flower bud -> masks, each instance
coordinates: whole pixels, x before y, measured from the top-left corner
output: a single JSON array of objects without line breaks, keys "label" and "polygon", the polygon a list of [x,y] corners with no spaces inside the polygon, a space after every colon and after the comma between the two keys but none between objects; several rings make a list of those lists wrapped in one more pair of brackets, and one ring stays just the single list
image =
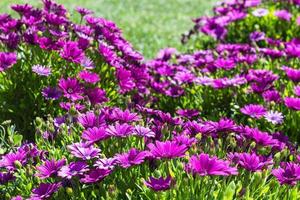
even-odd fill
[{"label": "flower bud", "polygon": [[66,187],[66,193],[70,196],[74,195],[73,194],[73,189],[70,187]]},{"label": "flower bud", "polygon": [[36,121],[36,123],[37,127],[41,127],[43,124],[43,120],[39,117],[37,117],[35,121]]},{"label": "flower bud", "polygon": [[69,111],[70,115],[73,116],[77,115],[77,111],[74,105],[73,104]]},{"label": "flower bud", "polygon": [[43,32],[42,31],[38,31],[37,33],[39,37],[42,37],[43,36]]},{"label": "flower bud", "polygon": [[14,164],[16,168],[21,169],[22,167],[22,165],[20,161],[16,160],[15,162],[14,160]]}]

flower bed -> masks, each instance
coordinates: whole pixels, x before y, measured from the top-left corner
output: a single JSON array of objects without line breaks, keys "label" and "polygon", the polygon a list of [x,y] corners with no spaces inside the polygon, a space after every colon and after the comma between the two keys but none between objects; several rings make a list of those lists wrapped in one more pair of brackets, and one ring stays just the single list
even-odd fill
[{"label": "flower bed", "polygon": [[[280,199],[296,199],[300,198],[299,184],[300,176],[299,131],[300,89],[298,85],[300,72],[297,68],[299,47],[297,17],[298,1],[267,1],[253,0],[224,2],[214,8],[215,16],[195,19],[196,26],[182,41],[188,41],[198,30],[210,36],[209,45],[201,38],[194,44],[194,51],[182,53],[173,48],[162,49],[154,60],[146,61],[122,36],[121,30],[111,21],[93,16],[91,11],[83,8],[76,9],[81,18],[79,23],[73,22],[64,6],[49,0],[43,0],[43,9],[35,8],[27,4],[11,6],[20,15],[15,19],[5,14],[0,15],[0,120],[4,121],[1,126],[0,199]],[[202,46],[206,49],[196,49]]]}]

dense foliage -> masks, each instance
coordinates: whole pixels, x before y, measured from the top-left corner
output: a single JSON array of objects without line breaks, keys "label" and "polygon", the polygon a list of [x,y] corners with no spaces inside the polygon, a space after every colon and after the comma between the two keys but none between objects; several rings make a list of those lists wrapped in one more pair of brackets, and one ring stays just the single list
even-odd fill
[{"label": "dense foliage", "polygon": [[20,15],[17,19],[5,14],[0,15],[0,118],[1,122],[0,199],[295,199],[299,199],[300,164],[299,143],[300,101],[300,71],[297,67],[300,55],[300,42],[298,38],[300,20],[297,16],[300,4],[298,0],[289,1],[231,0],[220,3],[214,9],[214,16],[195,19],[195,27],[181,40],[191,46],[191,52],[180,53],[172,47],[161,50],[153,60],[147,61],[123,38],[121,30],[111,21],[93,16],[91,11],[80,7],[76,9],[81,18],[78,24],[72,21],[65,7],[50,0],[43,0],[43,8],[35,8],[29,5],[14,5],[10,7]]}]

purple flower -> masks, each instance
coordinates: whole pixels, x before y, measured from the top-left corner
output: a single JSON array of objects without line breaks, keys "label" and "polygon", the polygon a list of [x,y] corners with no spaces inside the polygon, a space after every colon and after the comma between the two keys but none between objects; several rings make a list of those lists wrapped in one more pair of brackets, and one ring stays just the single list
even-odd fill
[{"label": "purple flower", "polygon": [[260,171],[273,163],[272,160],[273,159],[267,159],[264,157],[260,156],[255,153],[233,153],[235,154],[230,153],[228,156],[231,161],[236,163],[240,166],[244,168],[249,171],[253,172]]},{"label": "purple flower", "polygon": [[51,195],[55,192],[61,187],[61,183],[60,182],[58,183],[41,183],[38,188],[36,188],[32,190],[32,194],[31,197],[37,197],[35,198],[45,199],[51,197]]},{"label": "purple flower", "polygon": [[83,127],[87,128],[91,128],[100,126],[105,124],[104,118],[99,117],[101,116],[97,116],[93,113],[95,112],[90,111],[84,114],[82,114],[78,117],[78,121]]},{"label": "purple flower", "polygon": [[4,173],[6,172],[0,172],[0,184],[3,185],[7,183],[7,182],[15,179],[15,178],[12,173],[8,172]]},{"label": "purple flower", "polygon": [[84,177],[79,180],[83,183],[89,184],[94,183],[100,181],[101,181],[107,176],[111,173],[111,170],[105,169],[92,169],[88,174],[84,175]]},{"label": "purple flower", "polygon": [[245,3],[244,2],[245,7],[255,7],[261,4],[261,0],[246,0],[244,1]]},{"label": "purple flower", "polygon": [[211,136],[217,137],[216,133],[217,134],[223,133],[227,134],[226,133],[234,132],[236,128],[236,125],[234,121],[230,119],[224,118],[220,119],[219,122],[207,121],[206,121],[200,129],[202,130],[200,132],[204,134],[214,134]]},{"label": "purple flower", "polygon": [[110,115],[110,119],[116,121],[122,122],[123,123],[127,123],[136,121],[140,120],[140,116],[138,114],[134,113],[132,113],[127,109],[124,111],[120,109],[116,108],[117,109],[113,109],[112,113]]},{"label": "purple flower", "polygon": [[174,48],[164,48],[166,49],[161,49],[158,53],[156,57],[156,59],[165,61],[169,60],[172,56],[172,55],[177,53],[177,50]]},{"label": "purple flower", "polygon": [[300,71],[299,69],[295,69],[285,66],[282,67],[282,68],[285,72],[289,79],[293,81],[294,82],[300,82]]},{"label": "purple flower", "polygon": [[253,92],[260,93],[270,89],[273,85],[274,81],[278,79],[279,76],[275,74],[271,71],[262,69],[250,69],[248,74],[247,74],[246,78],[250,83],[251,81],[251,90],[252,88]]},{"label": "purple flower", "polygon": [[176,111],[177,114],[183,117],[190,118],[188,119],[195,117],[199,115],[199,111],[195,109],[189,109],[183,110],[185,109],[180,109]]},{"label": "purple flower", "polygon": [[61,57],[68,61],[73,62],[79,64],[81,63],[85,56],[84,57],[84,52],[78,47],[78,43],[73,41],[68,41],[67,43],[66,41],[61,52],[60,53]]},{"label": "purple flower", "polygon": [[54,100],[59,99],[61,97],[62,93],[57,87],[53,87],[47,86],[49,87],[45,87],[42,91],[42,95],[46,98],[44,99],[51,100],[51,99]]},{"label": "purple flower", "polygon": [[117,163],[118,162],[116,158],[102,158],[104,159],[100,159],[95,162],[94,166],[100,169],[104,169],[109,170],[107,169],[111,170],[114,169],[114,168]]},{"label": "purple flower", "polygon": [[300,180],[300,165],[293,163],[286,163],[285,166],[281,167],[277,168],[279,169],[274,169],[273,168],[272,173],[277,179],[280,183],[281,184],[295,185],[298,183],[296,182]]},{"label": "purple flower", "polygon": [[147,181],[144,181],[144,184],[148,187],[155,191],[164,191],[170,189],[172,181],[172,180],[171,176],[169,176],[165,178],[161,177],[159,178],[149,177],[151,178]]},{"label": "purple flower", "polygon": [[267,9],[263,8],[258,8],[253,11],[252,12],[253,15],[257,17],[261,17],[266,16],[269,12]]},{"label": "purple flower", "polygon": [[235,68],[236,67],[236,63],[235,62],[233,59],[229,59],[219,58],[214,62],[214,66],[220,69],[229,70],[231,70]]},{"label": "purple flower", "polygon": [[177,144],[182,145],[187,145],[185,146],[190,147],[198,141],[195,138],[191,137],[191,138],[188,136],[184,134],[180,134],[182,135],[178,135],[173,138],[173,139]]},{"label": "purple flower", "polygon": [[278,141],[272,137],[272,136],[265,132],[263,132],[256,128],[251,128],[247,127],[243,130],[245,131],[244,135],[248,138],[253,139],[256,143],[257,145],[266,146],[273,146],[277,145]]},{"label": "purple flower", "polygon": [[230,163],[231,162],[218,159],[216,156],[212,157],[211,158],[208,154],[202,153],[198,156],[192,156],[186,166],[186,171],[193,174],[197,174],[201,176],[208,176],[206,175],[213,176],[218,175],[222,176],[237,175],[238,171],[236,167],[230,167]]},{"label": "purple flower", "polygon": [[134,128],[133,134],[134,132],[134,134],[139,136],[142,137],[154,138],[155,137],[155,133],[150,129],[149,128],[138,125],[137,124]]},{"label": "purple flower", "polygon": [[295,96],[296,94],[299,98],[300,96],[300,86],[296,86],[295,85],[294,90]]},{"label": "purple flower", "polygon": [[32,67],[32,71],[41,76],[47,76],[51,75],[51,68],[45,66],[39,65],[35,65]]},{"label": "purple flower", "polygon": [[90,102],[94,105],[102,103],[108,101],[108,98],[106,96],[106,92],[103,90],[97,87],[93,88],[91,88],[87,90],[86,89],[86,94],[88,97]]},{"label": "purple flower", "polygon": [[0,72],[1,72],[9,68],[17,62],[17,57],[16,53],[12,53],[0,52]]},{"label": "purple flower", "polygon": [[297,25],[300,26],[300,16],[298,16],[296,20]]},{"label": "purple flower", "polygon": [[134,165],[138,165],[144,162],[145,158],[146,158],[149,156],[149,152],[147,151],[138,151],[137,149],[133,148],[129,150],[129,152],[121,154],[117,154],[115,157],[117,160],[120,166],[124,168],[128,168]]},{"label": "purple flower", "polygon": [[94,63],[93,62],[90,58],[86,57],[81,61],[80,65],[81,64],[85,69],[94,69],[95,67]]},{"label": "purple flower", "polygon": [[9,153],[1,157],[3,158],[0,161],[0,167],[4,167],[9,170],[15,170],[16,168],[16,164],[19,163],[22,165],[24,165],[27,161],[27,153],[25,151],[21,150],[14,153]]},{"label": "purple flower", "polygon": [[76,7],[76,9],[75,9],[82,17],[88,15],[93,14],[93,11],[89,10],[85,8],[80,7]]},{"label": "purple flower", "polygon": [[182,157],[185,156],[185,152],[188,150],[186,145],[179,145],[177,142],[173,141],[168,141],[164,142],[156,141],[155,144],[151,143],[146,146],[149,148],[149,149],[152,156],[157,159],[167,158],[170,159],[178,157]]},{"label": "purple flower", "polygon": [[60,102],[59,104],[61,108],[66,109],[64,110],[70,111],[71,108],[73,108],[78,111],[81,111],[85,109],[85,106],[80,104],[67,102]]},{"label": "purple flower", "polygon": [[242,108],[241,107],[241,111],[243,114],[251,116],[251,117],[259,119],[260,118],[266,113],[266,109],[261,105],[255,104],[251,104],[247,105]]},{"label": "purple flower", "polygon": [[284,118],[282,114],[282,113],[275,111],[268,111],[264,116],[265,119],[273,124],[282,124],[283,122],[283,118]]},{"label": "purple flower", "polygon": [[97,128],[99,127],[92,127],[94,128],[89,128],[83,132],[83,133],[81,137],[87,141],[91,143],[93,143],[107,139],[110,136],[108,135],[107,134],[105,128],[101,127]]},{"label": "purple flower", "polygon": [[256,31],[254,32],[252,32],[249,36],[250,40],[254,42],[257,42],[265,39],[265,33]]},{"label": "purple flower", "polygon": [[99,80],[100,82],[100,76],[99,78],[98,74],[94,73],[84,70],[79,73],[79,78],[83,80],[87,83],[89,83],[93,84],[98,82]]},{"label": "purple flower", "polygon": [[73,177],[78,175],[82,175],[84,172],[88,171],[88,166],[85,162],[81,161],[76,161],[78,162],[72,162],[67,166],[63,166],[58,172],[58,176],[62,177],[63,178],[71,179]]},{"label": "purple flower", "polygon": [[53,176],[51,175],[56,175],[59,169],[64,165],[65,165],[66,160],[64,159],[56,161],[54,160],[47,160],[43,165],[39,166],[38,166],[35,168],[39,171],[36,175],[42,179],[43,179]]},{"label": "purple flower", "polygon": [[120,90],[121,93],[125,93],[134,89],[135,85],[135,84],[132,77],[131,72],[121,67],[118,67],[116,71],[116,75],[119,82]]},{"label": "purple flower", "polygon": [[123,137],[123,138],[128,136],[132,134],[132,129],[134,128],[130,125],[125,123],[123,124],[121,124],[117,123],[117,124],[113,126],[111,124],[106,130],[108,134],[108,135],[116,137]]},{"label": "purple flower", "polygon": [[27,4],[22,5],[18,4],[15,4],[11,6],[12,9],[17,12],[21,15],[23,15],[27,14],[31,12],[33,8],[31,5]]},{"label": "purple flower", "polygon": [[84,160],[91,160],[89,159],[93,158],[97,157],[100,152],[100,149],[96,148],[92,146],[88,146],[88,144],[84,143],[75,143],[71,145],[66,146],[71,153],[73,155],[78,158],[80,158]]},{"label": "purple flower", "polygon": [[23,200],[22,196],[18,195],[19,196],[12,197],[11,200]]},{"label": "purple flower", "polygon": [[281,97],[279,92],[276,90],[267,90],[269,91],[265,91],[262,95],[265,101],[268,102],[272,102],[272,101],[277,103],[281,101]]},{"label": "purple flower", "polygon": [[297,111],[300,110],[300,98],[288,97],[287,96],[284,100],[286,106],[289,108]]},{"label": "purple flower", "polygon": [[66,79],[61,78],[59,81],[59,86],[62,90],[64,94],[65,97],[73,101],[79,100],[83,98],[82,94],[83,92],[83,91],[79,83],[76,78],[70,78],[70,77]]},{"label": "purple flower", "polygon": [[276,12],[274,13],[277,18],[278,16],[278,18],[286,21],[290,21],[290,20],[292,16],[293,15],[286,10],[276,10],[278,11],[274,11]]}]

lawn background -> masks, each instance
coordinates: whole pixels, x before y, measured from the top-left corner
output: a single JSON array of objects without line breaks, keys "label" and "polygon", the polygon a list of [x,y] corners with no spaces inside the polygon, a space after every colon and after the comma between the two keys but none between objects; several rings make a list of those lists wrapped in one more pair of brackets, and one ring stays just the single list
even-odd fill
[{"label": "lawn background", "polygon": [[[74,8],[77,6],[85,7],[94,11],[96,16],[103,17],[113,21],[122,29],[125,37],[128,40],[147,58],[152,58],[161,48],[170,47],[174,47],[180,50],[183,48],[180,43],[181,34],[185,32],[191,28],[193,24],[191,19],[199,16],[209,14],[210,10],[217,0],[57,0],[56,2],[63,4],[68,8],[71,14],[74,14]],[[10,9],[10,4],[21,3],[28,3],[41,6],[41,0],[0,0],[0,13],[6,12],[13,13]]]}]

